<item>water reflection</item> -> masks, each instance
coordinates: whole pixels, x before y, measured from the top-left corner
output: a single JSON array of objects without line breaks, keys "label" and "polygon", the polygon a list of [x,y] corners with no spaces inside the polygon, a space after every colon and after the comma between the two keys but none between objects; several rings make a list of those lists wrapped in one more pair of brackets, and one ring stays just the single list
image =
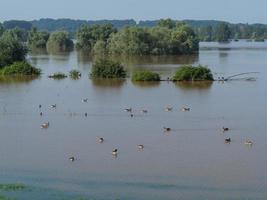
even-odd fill
[{"label": "water reflection", "polygon": [[125,84],[126,80],[124,79],[93,79],[95,78],[91,79],[92,80],[92,84],[96,87],[99,88],[103,88],[107,89],[112,88],[120,88]]},{"label": "water reflection", "polygon": [[166,65],[175,63],[186,64],[192,64],[198,62],[199,56],[199,54],[187,55],[181,55],[165,56],[167,55],[159,56],[136,56],[116,55],[92,55],[90,52],[86,51],[77,51],[77,59],[79,63],[89,63],[99,58],[103,58],[104,57],[109,59],[115,61],[121,62],[127,66],[134,65],[145,64],[149,64],[149,65],[153,64],[162,65],[162,64]]},{"label": "water reflection", "polygon": [[158,81],[132,81],[133,85],[134,85],[141,88],[155,88],[160,86],[160,82]]},{"label": "water reflection", "polygon": [[212,81],[199,81],[195,82],[175,82],[175,86],[183,90],[205,90],[210,89],[213,83]]},{"label": "water reflection", "polygon": [[11,84],[25,83],[29,83],[34,80],[36,79],[40,79],[39,78],[38,76],[0,76],[0,84],[8,84],[6,85]]}]

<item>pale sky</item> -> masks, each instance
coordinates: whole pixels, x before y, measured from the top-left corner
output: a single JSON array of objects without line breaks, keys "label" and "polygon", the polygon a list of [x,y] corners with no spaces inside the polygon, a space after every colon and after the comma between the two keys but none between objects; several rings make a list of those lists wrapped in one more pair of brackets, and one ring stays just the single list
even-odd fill
[{"label": "pale sky", "polygon": [[247,23],[267,23],[267,0],[0,0],[0,21],[15,19],[28,20],[44,18],[66,18],[91,20],[102,19],[121,19],[150,20],[163,18],[182,19],[210,19],[223,20],[236,23],[238,22]]}]

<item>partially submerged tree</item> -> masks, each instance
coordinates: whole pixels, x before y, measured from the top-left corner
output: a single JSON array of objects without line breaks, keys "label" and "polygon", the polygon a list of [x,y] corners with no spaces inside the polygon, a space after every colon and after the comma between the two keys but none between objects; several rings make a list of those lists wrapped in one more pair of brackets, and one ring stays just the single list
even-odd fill
[{"label": "partially submerged tree", "polygon": [[51,33],[48,40],[47,45],[47,49],[50,51],[68,51],[72,50],[74,45],[72,40],[70,38],[67,32],[65,31],[57,31],[52,33]]}]

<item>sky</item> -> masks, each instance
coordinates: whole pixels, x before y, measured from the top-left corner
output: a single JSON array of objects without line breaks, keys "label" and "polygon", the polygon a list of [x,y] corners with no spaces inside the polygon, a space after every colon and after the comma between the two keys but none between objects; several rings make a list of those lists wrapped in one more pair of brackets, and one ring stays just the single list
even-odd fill
[{"label": "sky", "polygon": [[10,20],[11,19],[30,20],[44,18],[66,18],[91,20],[106,19],[135,19],[136,21],[143,20],[150,20],[164,18],[170,18],[179,20],[184,19],[213,20],[222,20],[237,23],[267,23],[267,0],[0,0],[0,21]]}]

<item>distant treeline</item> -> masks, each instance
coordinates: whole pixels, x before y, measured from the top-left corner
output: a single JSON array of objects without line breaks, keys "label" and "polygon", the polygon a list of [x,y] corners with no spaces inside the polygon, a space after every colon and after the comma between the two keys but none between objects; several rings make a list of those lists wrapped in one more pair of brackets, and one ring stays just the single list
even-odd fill
[{"label": "distant treeline", "polygon": [[[48,19],[43,19],[30,21],[12,20],[7,21],[3,22],[3,28],[8,29],[12,29],[16,27],[21,28],[29,31],[32,27],[36,27],[38,31],[44,31],[53,32],[59,30],[64,30],[68,32],[72,38],[74,37],[77,30],[83,25],[96,25],[112,24],[115,28],[120,29],[127,26],[152,27],[156,26],[160,20],[149,20],[137,22],[133,19],[125,20],[84,20],[62,19]],[[267,24],[243,24],[245,23],[234,24],[226,22],[213,20],[183,20],[179,22],[185,23],[193,29],[201,41],[214,41],[218,40],[218,31],[220,30],[219,26],[222,24],[225,24],[227,29],[227,35],[228,39],[256,39],[261,40],[267,38]]]}]

